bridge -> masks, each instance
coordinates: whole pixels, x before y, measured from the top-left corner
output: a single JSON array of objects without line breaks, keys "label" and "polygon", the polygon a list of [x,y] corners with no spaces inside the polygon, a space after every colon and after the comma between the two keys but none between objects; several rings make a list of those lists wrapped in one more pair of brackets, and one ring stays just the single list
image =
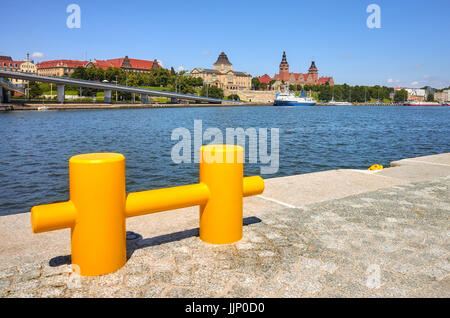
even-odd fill
[{"label": "bridge", "polygon": [[[142,103],[149,103],[149,96],[154,96],[170,98],[175,103],[180,100],[194,101],[198,103],[222,104],[224,100],[208,97],[155,90],[119,85],[109,83],[61,77],[45,76],[29,73],[0,70],[0,78],[10,78],[46,83],[56,84],[57,88],[57,101],[64,104],[65,94],[65,85],[103,90],[104,90],[104,99],[105,103],[112,103],[111,95],[113,91],[127,92],[129,93],[140,94]],[[10,91],[18,89],[11,86],[12,84],[2,79],[1,84],[0,102],[9,102]],[[7,86],[6,82],[7,82],[11,85]],[[4,90],[7,94],[2,94]],[[225,102],[230,103],[230,101]]]},{"label": "bridge", "polygon": [[24,94],[24,89],[21,88],[4,79],[0,77],[0,104],[2,101],[9,102],[11,97],[11,93],[9,92],[13,91]]}]

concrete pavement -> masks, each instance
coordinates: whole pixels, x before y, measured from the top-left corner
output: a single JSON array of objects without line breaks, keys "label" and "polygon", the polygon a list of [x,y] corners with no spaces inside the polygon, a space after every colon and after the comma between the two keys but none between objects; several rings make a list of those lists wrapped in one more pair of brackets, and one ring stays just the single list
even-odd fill
[{"label": "concrete pavement", "polygon": [[109,297],[191,297],[200,296],[251,297],[382,296],[450,296],[449,264],[450,240],[449,211],[450,153],[432,156],[402,160],[392,163],[393,167],[379,171],[337,170],[266,180],[266,190],[262,196],[245,199],[244,214],[246,221],[243,240],[235,244],[217,247],[203,243],[197,238],[198,208],[191,208],[139,217],[127,220],[129,261],[126,266],[115,274],[94,278],[82,278],[80,288],[68,288],[68,262],[70,251],[70,231],[66,230],[36,235],[31,233],[29,213],[0,217],[0,297],[45,296],[71,297],[76,296]]}]

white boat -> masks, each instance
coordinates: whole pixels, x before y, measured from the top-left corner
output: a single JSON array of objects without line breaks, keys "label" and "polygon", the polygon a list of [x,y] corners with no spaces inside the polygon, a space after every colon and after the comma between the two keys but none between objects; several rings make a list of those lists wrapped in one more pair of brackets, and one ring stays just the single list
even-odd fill
[{"label": "white boat", "polygon": [[441,104],[437,102],[430,102],[422,101],[424,102],[416,101],[413,101],[405,103],[405,106],[441,106]]},{"label": "white boat", "polygon": [[36,109],[39,111],[44,111],[48,110],[48,107],[46,106],[41,106]]},{"label": "white boat", "polygon": [[274,105],[277,106],[314,106],[316,105],[316,101],[312,98],[311,97],[307,97],[303,91],[301,96],[297,96],[294,94],[289,92],[289,85],[286,85],[286,89],[285,92],[277,94],[275,98]]},{"label": "white boat", "polygon": [[334,98],[334,89],[333,87],[332,100],[325,105],[330,106],[351,106],[352,104],[353,103],[342,101],[335,101]]},{"label": "white boat", "polygon": [[331,101],[326,104],[326,105],[331,106],[350,106],[353,104],[349,102],[340,101],[336,101],[332,100]]}]

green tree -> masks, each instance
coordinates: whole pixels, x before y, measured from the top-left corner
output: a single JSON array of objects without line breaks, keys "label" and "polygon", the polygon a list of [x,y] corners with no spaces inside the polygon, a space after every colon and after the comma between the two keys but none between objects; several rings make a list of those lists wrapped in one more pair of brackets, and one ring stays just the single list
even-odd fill
[{"label": "green tree", "polygon": [[201,90],[200,95],[202,96],[206,96],[214,98],[223,99],[224,97],[224,93],[222,89],[216,86],[212,85],[204,85]]},{"label": "green tree", "polygon": [[408,94],[406,90],[405,89],[401,89],[401,90],[396,91],[394,95],[394,102],[402,102],[407,101],[408,97]]},{"label": "green tree", "polygon": [[29,85],[29,94],[30,98],[36,98],[42,95],[43,93],[43,92],[40,86],[37,82],[30,82]]},{"label": "green tree", "polygon": [[236,101],[240,101],[240,99],[239,95],[235,94],[234,94],[227,96],[228,101],[229,100]]},{"label": "green tree", "polygon": [[125,83],[129,86],[136,87],[138,87],[140,83],[140,79],[138,75],[134,73],[132,73],[128,75],[127,83]]},{"label": "green tree", "polygon": [[434,94],[430,93],[427,95],[427,101],[429,102],[433,102],[435,101],[434,96]]},{"label": "green tree", "polygon": [[252,85],[254,90],[260,90],[261,86],[261,82],[260,82],[259,78],[256,77],[252,79]]},{"label": "green tree", "polygon": [[79,66],[81,67],[77,67],[71,75],[70,77],[76,79],[80,79],[87,80],[88,78],[86,70],[86,69],[87,68]]}]

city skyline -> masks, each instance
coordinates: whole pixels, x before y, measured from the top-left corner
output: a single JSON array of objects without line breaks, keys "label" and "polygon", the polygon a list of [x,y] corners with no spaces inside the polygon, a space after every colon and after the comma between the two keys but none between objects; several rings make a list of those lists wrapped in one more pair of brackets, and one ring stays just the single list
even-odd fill
[{"label": "city skyline", "polygon": [[[25,58],[27,52],[34,54],[34,59],[40,61],[56,59],[99,60],[128,56],[140,59],[160,59],[163,67],[189,70],[210,65],[215,61],[220,52],[225,51],[235,67],[256,76],[277,74],[281,53],[286,50],[292,70],[304,73],[313,59],[324,76],[334,76],[336,84],[420,87],[429,85],[438,88],[450,86],[450,63],[449,59],[450,47],[446,34],[450,28],[450,23],[446,17],[450,4],[446,1],[436,1],[433,6],[427,6],[417,1],[375,1],[381,9],[381,29],[369,29],[365,23],[369,15],[365,10],[373,1],[351,1],[347,3],[303,3],[286,1],[283,5],[265,1],[240,3],[233,1],[209,4],[203,1],[176,4],[148,3],[141,1],[126,4],[115,2],[97,1],[93,3],[84,0],[75,2],[67,1],[47,1],[35,7],[30,0],[18,3],[6,2],[2,9],[20,11],[23,19],[19,25],[11,15],[5,16],[0,24],[11,26],[0,49],[0,55],[10,55],[16,60]],[[73,2],[81,7],[81,29],[69,29],[66,25],[66,7]]]}]

